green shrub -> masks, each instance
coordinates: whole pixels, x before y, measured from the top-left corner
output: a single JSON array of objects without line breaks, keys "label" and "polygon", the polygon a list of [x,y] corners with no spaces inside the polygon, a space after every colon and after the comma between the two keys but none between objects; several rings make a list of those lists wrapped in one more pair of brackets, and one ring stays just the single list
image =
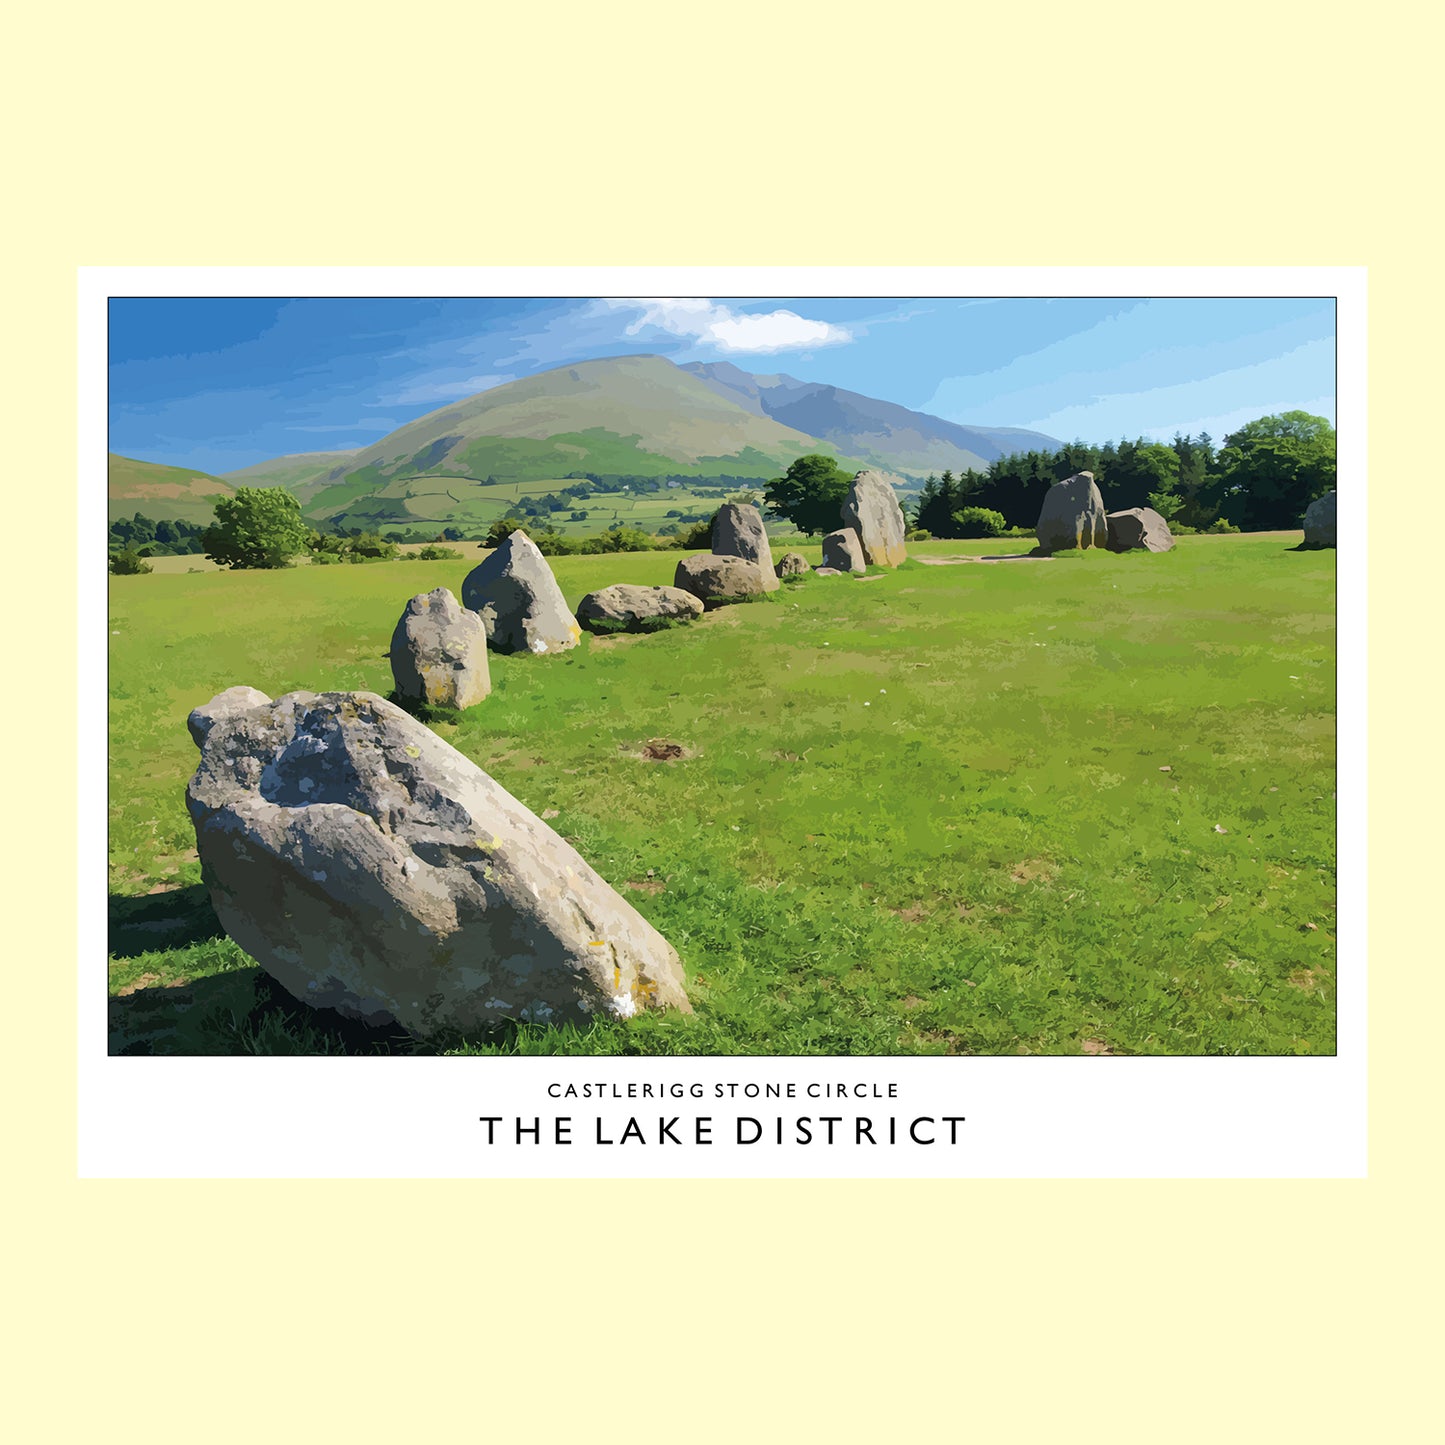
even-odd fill
[{"label": "green shrub", "polygon": [[153,567],[134,550],[129,548],[109,554],[109,570],[112,575],[139,575],[153,573]]},{"label": "green shrub", "polygon": [[989,538],[1001,536],[1008,525],[1004,515],[992,509],[980,507],[967,507],[952,512],[952,520],[960,538]]},{"label": "green shrub", "polygon": [[1220,516],[1206,529],[1209,534],[1232,534],[1239,533],[1241,528],[1224,518]]},{"label": "green shrub", "polygon": [[905,535],[907,541],[915,541],[919,542],[931,540],[931,533],[925,528],[914,527],[908,530]]},{"label": "green shrub", "polygon": [[463,553],[451,547],[428,545],[411,554],[407,554],[411,559],[431,561],[460,559]]}]

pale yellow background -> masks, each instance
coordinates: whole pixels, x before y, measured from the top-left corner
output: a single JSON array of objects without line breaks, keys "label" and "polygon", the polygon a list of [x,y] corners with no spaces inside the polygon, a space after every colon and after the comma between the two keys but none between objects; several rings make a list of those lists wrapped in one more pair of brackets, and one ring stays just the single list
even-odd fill
[{"label": "pale yellow background", "polygon": [[[294,1441],[492,1438],[682,1440],[1417,1440],[1429,1432],[1425,1374],[1439,1312],[1438,1092],[1440,1040],[1438,684],[1442,545],[1425,489],[1439,487],[1438,90],[1439,23],[1422,7],[1379,3],[1338,13],[1303,4],[952,6],[749,3],[544,5],[191,4],[29,7],[6,22],[3,393],[7,520],[5,1116],[8,1143],[5,1406],[16,1441]],[[1371,273],[1372,1177],[1352,1183],[887,1184],[79,1183],[74,1179],[73,586],[74,289],[77,264],[543,263],[1368,264]]]}]

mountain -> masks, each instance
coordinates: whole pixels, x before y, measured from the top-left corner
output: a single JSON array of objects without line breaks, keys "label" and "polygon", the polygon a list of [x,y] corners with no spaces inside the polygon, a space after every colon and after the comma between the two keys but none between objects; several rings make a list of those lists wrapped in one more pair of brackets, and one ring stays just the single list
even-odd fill
[{"label": "mountain", "polygon": [[726,363],[677,365],[660,356],[638,355],[579,362],[513,381],[436,409],[360,450],[290,454],[215,477],[115,458],[112,463],[112,514],[137,510],[131,501],[145,501],[147,514],[210,520],[209,496],[229,494],[235,486],[283,486],[296,495],[306,516],[319,525],[374,528],[483,524],[519,500],[518,487],[560,492],[568,477],[653,478],[709,480],[719,487],[761,484],[807,452],[829,453],[848,472],[872,466],[900,475],[902,486],[944,469],[982,468],[1005,451],[1055,443],[1034,431],[963,426],[850,391],[780,375],[752,375]]},{"label": "mountain", "polygon": [[108,514],[111,521],[140,512],[154,520],[184,520],[207,524],[214,519],[213,504],[216,497],[233,495],[234,487],[221,478],[203,472],[142,461],[110,453],[108,457]]},{"label": "mountain", "polygon": [[732,399],[747,410],[819,439],[874,465],[919,479],[944,470],[985,469],[990,461],[1011,451],[1058,447],[1056,439],[1026,429],[965,426],[827,384],[803,382],[786,375],[753,375],[725,362],[717,363],[688,363],[679,368],[692,374],[720,396]]},{"label": "mountain", "polygon": [[281,486],[293,492],[304,503],[332,477],[341,473],[356,453],[352,451],[328,451],[284,455],[224,474],[224,480],[234,486],[268,487]]},{"label": "mountain", "polygon": [[[557,368],[479,393],[425,415],[351,455],[321,479],[313,476],[299,491],[307,514],[319,520],[373,526],[419,518],[436,520],[438,505],[454,504],[457,517],[469,516],[487,484],[554,481],[581,474],[696,477],[762,481],[779,474],[797,456],[820,450],[836,454],[840,449],[738,404],[664,358],[642,355],[590,361]],[[840,455],[840,463],[855,469],[863,464],[856,456]]]}]

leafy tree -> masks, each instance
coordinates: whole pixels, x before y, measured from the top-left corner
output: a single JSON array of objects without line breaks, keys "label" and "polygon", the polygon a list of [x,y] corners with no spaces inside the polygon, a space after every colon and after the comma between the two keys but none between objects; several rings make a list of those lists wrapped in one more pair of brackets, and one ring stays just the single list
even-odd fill
[{"label": "leafy tree", "polygon": [[291,558],[307,549],[310,531],[302,518],[297,498],[282,488],[258,488],[238,487],[234,496],[218,498],[215,503],[216,522],[203,533],[206,554],[219,564],[236,569],[267,569],[287,566]]},{"label": "leafy tree", "polygon": [[1309,503],[1336,487],[1336,432],[1326,419],[1301,411],[1291,411],[1254,420],[1226,437],[1218,457],[1218,474],[1212,491],[1220,513],[1228,521],[1247,530],[1297,528]]},{"label": "leafy tree", "polygon": [[834,458],[818,454],[810,454],[798,458],[789,466],[784,476],[767,483],[764,494],[768,506],[775,515],[789,519],[803,534],[814,535],[830,532],[841,524],[841,505],[853,479],[849,474],[839,469]]}]

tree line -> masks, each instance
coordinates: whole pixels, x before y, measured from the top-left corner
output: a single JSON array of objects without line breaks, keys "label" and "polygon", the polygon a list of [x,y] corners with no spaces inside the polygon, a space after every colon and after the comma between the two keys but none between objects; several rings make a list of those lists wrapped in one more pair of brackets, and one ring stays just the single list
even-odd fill
[{"label": "tree line", "polygon": [[[1336,487],[1336,434],[1328,420],[1299,410],[1257,418],[1229,434],[1218,448],[1209,434],[1177,435],[1167,444],[1141,438],[1097,445],[1074,442],[1052,450],[1038,449],[1001,456],[985,469],[929,475],[915,501],[905,504],[911,527],[941,538],[994,535],[1010,528],[1034,528],[1049,486],[1080,471],[1092,471],[1110,511],[1149,507],[1162,514],[1176,531],[1293,529],[1300,526],[1308,504]],[[839,509],[852,480],[830,457],[811,455],[800,458],[764,490],[769,509],[812,536],[840,526]]]}]

